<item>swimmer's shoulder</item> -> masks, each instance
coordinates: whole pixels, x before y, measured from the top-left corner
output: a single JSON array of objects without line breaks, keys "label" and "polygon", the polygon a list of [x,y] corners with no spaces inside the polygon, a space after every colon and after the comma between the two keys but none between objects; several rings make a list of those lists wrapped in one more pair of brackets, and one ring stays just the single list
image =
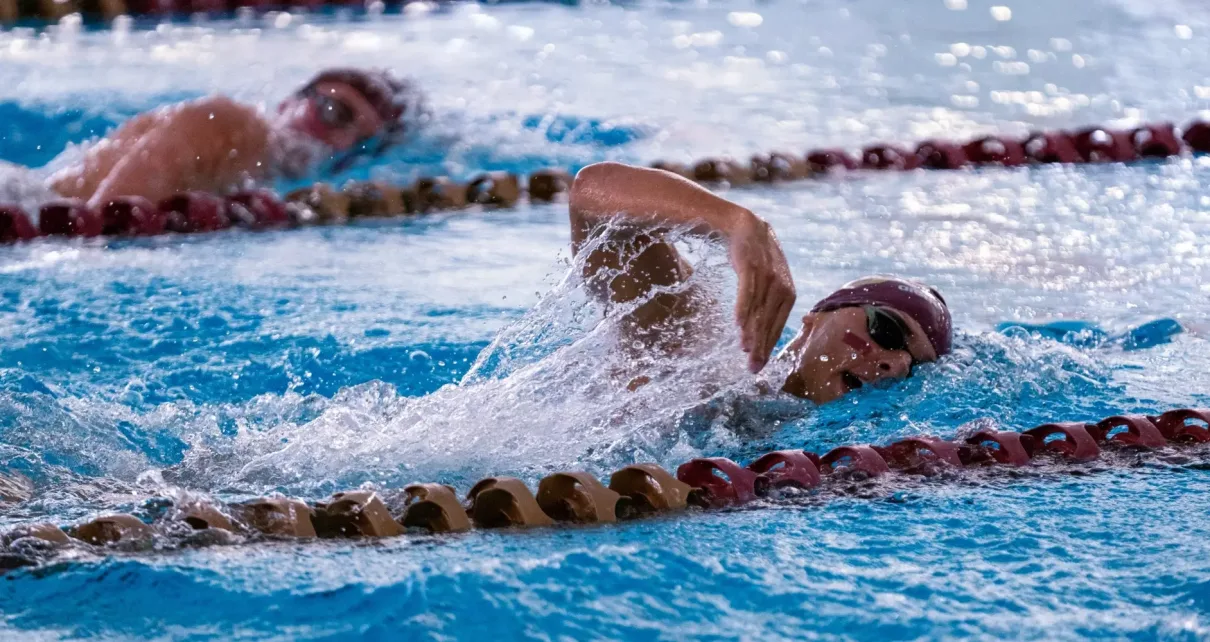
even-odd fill
[{"label": "swimmer's shoulder", "polygon": [[271,126],[259,108],[219,95],[214,95],[182,103],[168,109],[170,135],[191,142],[190,148],[198,151],[200,164],[216,172],[220,166],[233,167],[248,165],[246,169],[258,168],[264,159],[269,142]]},{"label": "swimmer's shoulder", "polygon": [[128,121],[111,137],[119,142],[140,138],[158,129],[172,136],[207,139],[226,144],[237,142],[231,139],[245,139],[249,142],[267,141],[269,133],[269,124],[257,108],[221,95],[213,95],[161,107],[141,114]]},{"label": "swimmer's shoulder", "polygon": [[181,103],[167,108],[161,117],[170,118],[175,125],[212,133],[225,134],[247,134],[268,136],[269,124],[258,107],[242,103],[223,95],[213,95]]}]

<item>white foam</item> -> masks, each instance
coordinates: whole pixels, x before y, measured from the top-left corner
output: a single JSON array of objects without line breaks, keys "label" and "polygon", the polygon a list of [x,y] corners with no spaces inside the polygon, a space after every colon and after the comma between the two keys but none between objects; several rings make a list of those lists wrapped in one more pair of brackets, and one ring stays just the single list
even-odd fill
[{"label": "white foam", "polygon": [[[170,472],[177,482],[203,488],[265,489],[280,486],[315,489],[328,482],[354,476],[368,480],[401,482],[461,474],[470,476],[509,472],[527,476],[567,467],[585,467],[600,471],[633,460],[667,461],[674,455],[684,457],[712,439],[710,425],[721,413],[703,408],[704,402],[734,394],[752,396],[760,379],[749,375],[734,330],[721,314],[689,329],[685,341],[697,347],[681,357],[635,356],[618,346],[618,324],[629,307],[614,309],[606,316],[583,294],[576,267],[524,317],[501,332],[462,381],[421,398],[400,398],[390,386],[376,381],[341,391],[313,421],[242,428],[233,439],[216,439],[212,427],[185,431],[192,447],[181,465]],[[722,296],[724,261],[702,266],[690,284]],[[626,385],[637,375],[650,375],[652,382],[631,392]],[[693,424],[693,435],[684,432],[687,413],[706,422]],[[731,440],[723,429],[717,437]]]}]

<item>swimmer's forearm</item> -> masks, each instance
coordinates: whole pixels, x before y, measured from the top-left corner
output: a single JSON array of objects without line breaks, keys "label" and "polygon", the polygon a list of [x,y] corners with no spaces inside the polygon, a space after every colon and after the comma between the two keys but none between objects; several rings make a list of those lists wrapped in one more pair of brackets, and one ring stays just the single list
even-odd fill
[{"label": "swimmer's forearm", "polygon": [[665,171],[631,166],[612,162],[603,162],[586,167],[577,174],[571,191],[569,207],[573,224],[572,235],[573,249],[577,249],[595,226],[605,220],[619,219],[658,228],[687,227],[697,235],[719,235],[728,238],[759,220],[751,211],[716,195],[685,179]]}]

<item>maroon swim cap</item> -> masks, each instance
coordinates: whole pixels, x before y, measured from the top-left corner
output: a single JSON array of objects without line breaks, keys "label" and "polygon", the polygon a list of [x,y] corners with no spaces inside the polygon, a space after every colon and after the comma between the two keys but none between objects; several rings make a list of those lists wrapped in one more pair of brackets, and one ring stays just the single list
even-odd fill
[{"label": "maroon swim cap", "polygon": [[848,283],[819,302],[812,308],[811,312],[824,312],[866,305],[880,305],[893,308],[912,318],[920,325],[939,357],[951,351],[952,343],[952,321],[948,306],[940,294],[934,289],[919,283],[893,277],[871,277]]}]

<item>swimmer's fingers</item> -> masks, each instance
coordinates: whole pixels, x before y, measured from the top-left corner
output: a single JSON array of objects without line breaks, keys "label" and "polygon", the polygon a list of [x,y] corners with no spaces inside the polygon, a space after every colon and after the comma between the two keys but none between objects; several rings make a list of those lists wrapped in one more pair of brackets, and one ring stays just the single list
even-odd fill
[{"label": "swimmer's fingers", "polygon": [[748,349],[751,354],[759,354],[764,333],[763,328],[771,275],[770,275],[766,266],[762,264],[756,274],[752,304],[748,313],[747,326],[749,334]]},{"label": "swimmer's fingers", "polygon": [[761,308],[758,315],[759,323],[756,329],[758,333],[758,344],[750,355],[749,366],[752,372],[759,372],[767,363],[781,333],[795,300],[795,294],[792,284],[783,279],[776,270],[768,275]]},{"label": "swimmer's fingers", "polygon": [[741,336],[741,347],[749,356],[749,367],[754,371],[761,369],[767,361],[772,348],[767,339],[770,333],[769,325],[775,322],[787,292],[793,297],[793,286],[783,253],[771,228],[761,219],[751,216],[745,219],[746,225],[731,239],[730,256],[739,281],[735,313]]},{"label": "swimmer's fingers", "polygon": [[756,256],[747,255],[739,273],[739,282],[741,282],[741,292],[736,303],[736,323],[739,327],[739,344],[749,355],[759,348],[761,333],[760,319],[768,285],[768,267]]},{"label": "swimmer's fingers", "polygon": [[753,269],[750,265],[737,266],[738,285],[737,300],[735,306],[735,321],[740,331],[741,347],[744,352],[750,352],[752,335],[749,328],[752,315],[752,307],[754,303],[756,294],[756,283],[757,279]]},{"label": "swimmer's fingers", "polygon": [[759,370],[767,359],[767,354],[765,347],[766,326],[771,315],[768,310],[768,303],[770,292],[770,287],[773,276],[763,265],[761,273],[757,278],[756,295],[747,320],[746,329],[750,337],[748,342],[749,364],[749,369],[755,372]]},{"label": "swimmer's fingers", "polygon": [[781,296],[777,297],[779,305],[774,314],[774,318],[773,323],[768,326],[768,333],[766,337],[766,363],[776,346],[791,312],[796,299],[795,294],[792,290],[787,294],[783,292]]}]

